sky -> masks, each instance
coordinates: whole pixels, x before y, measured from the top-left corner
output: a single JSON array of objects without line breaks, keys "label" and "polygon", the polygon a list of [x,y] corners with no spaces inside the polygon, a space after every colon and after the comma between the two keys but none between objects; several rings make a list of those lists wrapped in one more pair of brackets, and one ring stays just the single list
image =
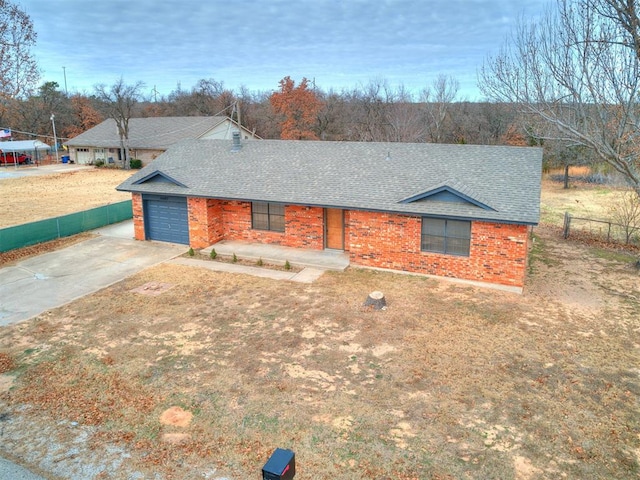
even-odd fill
[{"label": "sky", "polygon": [[393,89],[402,86],[417,96],[440,75],[453,76],[460,84],[456,100],[480,101],[483,97],[477,86],[477,73],[486,57],[496,54],[519,19],[528,21],[541,15],[548,0],[176,0],[12,0],[30,16],[39,38],[32,51],[42,72],[41,82],[54,81],[69,92],[91,94],[97,84],[112,85],[121,78],[127,85],[144,82],[143,94],[151,98],[165,96],[179,88],[188,92],[202,79],[213,79],[236,93],[243,87],[254,93],[276,91],[281,79],[288,75],[298,84],[304,76],[322,90],[339,92],[363,87],[371,82],[386,81]]}]

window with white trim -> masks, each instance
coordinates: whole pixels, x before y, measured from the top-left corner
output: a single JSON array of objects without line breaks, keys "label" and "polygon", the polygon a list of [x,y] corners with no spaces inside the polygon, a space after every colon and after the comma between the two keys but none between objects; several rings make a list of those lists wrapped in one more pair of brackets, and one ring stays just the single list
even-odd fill
[{"label": "window with white trim", "polygon": [[422,221],[421,250],[427,252],[441,253],[460,256],[469,256],[470,252],[471,222],[458,220],[442,219],[423,217]]}]

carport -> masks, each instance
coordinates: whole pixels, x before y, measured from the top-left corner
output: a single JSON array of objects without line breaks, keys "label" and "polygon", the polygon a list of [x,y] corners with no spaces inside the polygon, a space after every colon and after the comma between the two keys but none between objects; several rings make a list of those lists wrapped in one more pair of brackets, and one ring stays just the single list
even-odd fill
[{"label": "carport", "polygon": [[[5,155],[7,153],[32,153],[32,161],[38,162],[40,159],[39,153],[51,150],[50,146],[38,140],[27,140],[23,141],[10,141],[0,142],[0,155]],[[13,164],[17,167],[17,162]]]}]

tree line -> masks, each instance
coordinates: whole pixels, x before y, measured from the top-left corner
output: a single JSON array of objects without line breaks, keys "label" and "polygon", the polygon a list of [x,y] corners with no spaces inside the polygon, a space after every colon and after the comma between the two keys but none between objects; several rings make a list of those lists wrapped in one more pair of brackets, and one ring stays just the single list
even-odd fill
[{"label": "tree line", "polygon": [[[154,100],[142,96],[143,84],[126,84],[122,79],[112,85],[98,85],[92,94],[66,94],[56,82],[46,82],[25,99],[13,99],[0,114],[0,126],[13,129],[15,138],[25,138],[32,133],[44,138],[51,135],[50,114],[54,113],[59,138],[71,138],[115,115],[135,117],[202,116],[225,115],[241,121],[242,125],[265,139],[308,139],[346,141],[459,143],[486,144],[526,144],[527,140],[521,132],[516,107],[507,104],[458,101],[455,97],[456,81],[449,77],[440,78],[432,89],[426,89],[418,100],[401,88],[393,88],[384,80],[372,80],[366,85],[338,92],[311,88],[304,77],[298,84],[288,76],[279,82],[281,87],[272,92],[235,91],[224,88],[223,83],[214,79],[202,79],[189,90],[177,89]],[[127,99],[130,103],[128,112],[114,112],[114,108],[122,107]]]}]

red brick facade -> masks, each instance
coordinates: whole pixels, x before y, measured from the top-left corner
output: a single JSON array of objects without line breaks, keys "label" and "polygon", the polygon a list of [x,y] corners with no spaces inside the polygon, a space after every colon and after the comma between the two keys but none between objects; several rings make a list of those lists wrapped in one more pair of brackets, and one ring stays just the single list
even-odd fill
[{"label": "red brick facade", "polygon": [[528,246],[528,227],[524,225],[511,225],[476,221],[472,222],[470,253],[468,257],[425,252],[421,252],[421,217],[361,211],[350,211],[348,217],[349,226],[345,250],[349,251],[351,263],[367,266],[493,283],[510,286],[523,287],[526,269]]},{"label": "red brick facade", "polygon": [[324,209],[316,207],[296,206],[285,206],[285,233],[252,229],[251,212],[251,203],[200,198],[188,198],[190,245],[194,248],[204,248],[223,239],[275,244],[298,248],[323,249],[324,235]]},{"label": "red brick facade", "polygon": [[143,208],[143,203],[141,194],[133,193],[132,196],[132,206],[134,229],[134,238],[137,240],[146,240],[144,221]]},{"label": "red brick facade", "polygon": [[[492,283],[516,287],[523,287],[526,269],[528,246],[528,227],[524,225],[514,225],[476,221],[472,222],[470,253],[468,257],[421,252],[421,217],[386,213],[351,210],[344,213],[344,246],[352,264],[373,267]],[[286,205],[285,210],[285,233],[252,229],[250,202],[231,201],[200,198],[188,198],[190,246],[196,249],[204,248],[224,239],[275,244],[292,247],[320,250],[324,248],[324,208]],[[133,194],[133,213],[136,239],[145,239],[141,195]]]}]

